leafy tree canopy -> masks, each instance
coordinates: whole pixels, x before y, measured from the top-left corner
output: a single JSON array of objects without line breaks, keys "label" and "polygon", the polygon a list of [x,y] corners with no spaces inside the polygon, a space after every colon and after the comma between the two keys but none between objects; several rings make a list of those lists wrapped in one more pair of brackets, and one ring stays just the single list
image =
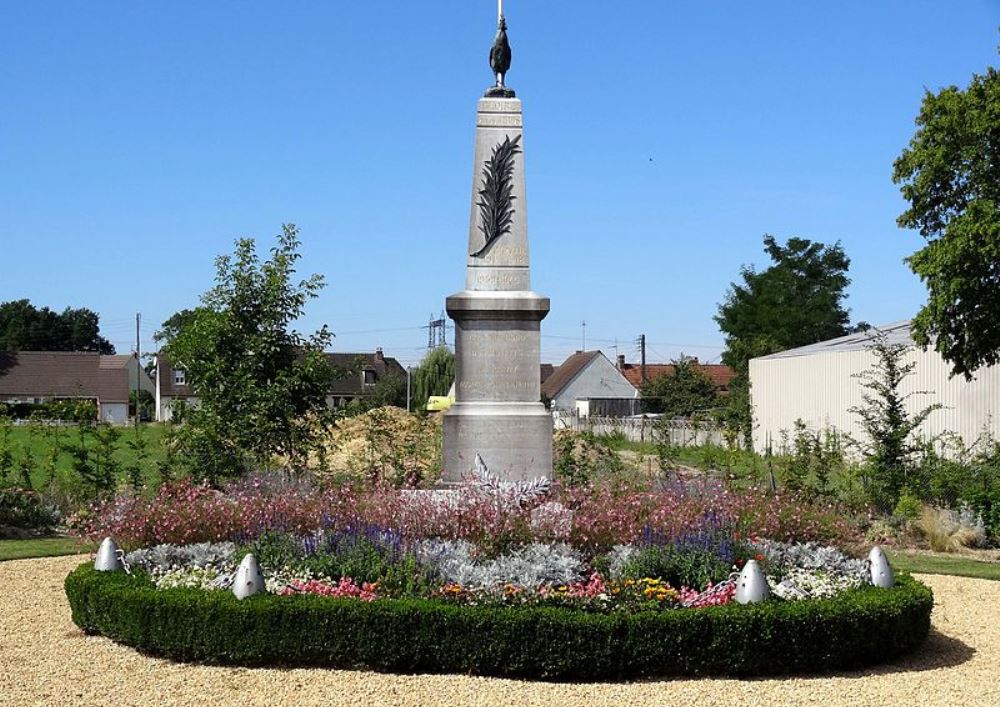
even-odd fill
[{"label": "leafy tree canopy", "polygon": [[163,322],[160,329],[155,332],[153,336],[154,341],[161,346],[166,346],[176,338],[183,328],[193,323],[202,307],[196,307],[192,309],[183,309],[175,313]]},{"label": "leafy tree canopy", "polygon": [[99,315],[88,308],[66,308],[61,314],[46,307],[37,308],[26,299],[0,303],[0,351],[91,351],[106,354],[115,354],[115,347],[99,333]]},{"label": "leafy tree canopy", "polygon": [[843,305],[845,290],[850,281],[846,274],[851,262],[838,242],[831,246],[792,236],[783,247],[772,235],[764,235],[764,249],[773,262],[769,267],[759,272],[751,266],[741,268],[741,282],[733,282],[715,318],[725,336],[726,349],[721,360],[736,371],[729,394],[730,422],[749,432],[750,419],[748,362],[751,358],[844,335],[849,331],[849,312]]},{"label": "leafy tree canopy", "polygon": [[785,246],[780,245],[773,236],[765,235],[764,248],[774,264],[758,273],[751,265],[741,268],[742,283],[733,283],[715,318],[725,336],[727,349],[722,361],[735,368],[742,367],[749,358],[844,335],[848,331],[849,313],[842,305],[849,279],[846,275],[850,262],[839,243],[830,246],[796,237],[790,238]]},{"label": "leafy tree canopy", "polygon": [[442,396],[447,395],[455,376],[455,368],[454,355],[448,348],[442,346],[429,351],[419,365],[411,375],[412,397],[413,411],[425,410],[429,396]]},{"label": "leafy tree canopy", "polygon": [[893,178],[910,205],[897,220],[900,227],[917,229],[928,243],[906,260],[927,286],[929,299],[914,319],[914,338],[925,347],[933,341],[935,349],[952,364],[953,373],[968,376],[979,367],[1000,362],[1000,237],[1000,72],[991,67],[984,75],[975,75],[966,90],[952,86],[924,96],[914,136],[895,162]]},{"label": "leafy tree canopy", "polygon": [[323,352],[333,338],[326,326],[307,338],[289,328],[303,313],[306,302],[317,296],[324,283],[320,274],[294,283],[295,265],[300,258],[298,232],[294,225],[285,225],[269,260],[260,261],[253,239],[237,240],[235,253],[217,258],[216,285],[202,297],[202,304],[165,348],[170,362],[186,369],[188,380],[198,395],[200,404],[186,411],[185,424],[179,432],[182,449],[195,474],[213,480],[262,467],[271,467],[279,458],[291,467],[302,461],[318,440],[327,411],[325,400],[334,372]]},{"label": "leafy tree canopy", "polygon": [[643,407],[647,412],[660,413],[669,418],[689,417],[698,412],[702,412],[714,408],[718,404],[715,386],[708,374],[700,367],[695,359],[683,356],[672,362],[673,368],[672,372],[654,377],[642,386]]}]

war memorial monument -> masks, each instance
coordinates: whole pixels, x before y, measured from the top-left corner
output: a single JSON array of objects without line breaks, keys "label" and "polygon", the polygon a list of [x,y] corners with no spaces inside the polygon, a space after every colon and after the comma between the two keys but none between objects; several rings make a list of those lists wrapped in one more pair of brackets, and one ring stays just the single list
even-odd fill
[{"label": "war memorial monument", "polygon": [[479,454],[492,473],[507,481],[550,478],[552,473],[552,418],[540,400],[540,323],[551,309],[549,299],[531,290],[524,163],[522,103],[504,81],[512,59],[501,2],[496,40],[490,51],[490,64],[497,82],[478,100],[465,289],[446,298],[446,311],[455,323],[455,403],[443,419],[443,484],[456,485],[467,477]]}]

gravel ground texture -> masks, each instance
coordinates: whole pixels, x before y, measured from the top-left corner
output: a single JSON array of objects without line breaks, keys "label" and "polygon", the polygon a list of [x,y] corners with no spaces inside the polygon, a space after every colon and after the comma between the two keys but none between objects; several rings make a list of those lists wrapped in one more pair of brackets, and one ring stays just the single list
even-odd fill
[{"label": "gravel ground texture", "polygon": [[533,682],[448,675],[400,675],[317,669],[246,669],[177,664],[144,656],[104,638],[85,636],[72,622],[63,590],[63,578],[85,558],[81,556],[0,562],[0,705],[23,707],[31,705],[145,705],[166,706],[217,705],[303,705],[731,705],[921,705],[1000,705],[1000,582],[944,576],[920,576],[935,592],[932,635],[920,651],[897,663],[863,671],[779,679],[704,679],[582,684]]}]

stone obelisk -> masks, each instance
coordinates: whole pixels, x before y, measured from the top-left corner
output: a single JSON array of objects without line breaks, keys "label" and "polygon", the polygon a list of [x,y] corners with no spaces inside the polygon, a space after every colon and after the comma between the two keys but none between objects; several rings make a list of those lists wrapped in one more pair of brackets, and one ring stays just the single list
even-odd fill
[{"label": "stone obelisk", "polygon": [[540,401],[540,321],[549,313],[549,299],[531,291],[530,279],[522,133],[522,104],[503,80],[511,62],[505,19],[501,14],[496,39],[489,56],[496,82],[478,103],[466,279],[465,290],[446,298],[446,310],[455,323],[456,378],[455,403],[443,417],[443,483],[452,485],[468,478],[478,453],[492,473],[507,481],[552,477],[552,417]]}]

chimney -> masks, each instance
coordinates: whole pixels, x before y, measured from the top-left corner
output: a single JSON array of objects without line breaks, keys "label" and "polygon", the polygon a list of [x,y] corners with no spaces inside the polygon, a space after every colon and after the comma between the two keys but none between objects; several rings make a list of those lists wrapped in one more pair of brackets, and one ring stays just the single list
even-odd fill
[{"label": "chimney", "polygon": [[625,362],[625,354],[618,354],[617,359],[617,367],[619,371],[624,371],[626,363]]},{"label": "chimney", "polygon": [[377,347],[375,353],[375,360],[378,362],[384,362],[384,357],[383,350],[381,347]]}]

